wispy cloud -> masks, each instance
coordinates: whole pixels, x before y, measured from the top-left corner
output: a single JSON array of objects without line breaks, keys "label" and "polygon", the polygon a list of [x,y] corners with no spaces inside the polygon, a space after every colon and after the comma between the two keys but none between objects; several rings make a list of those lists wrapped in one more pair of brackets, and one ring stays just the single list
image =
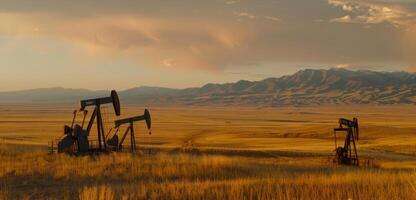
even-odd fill
[{"label": "wispy cloud", "polygon": [[239,17],[242,17],[251,19],[255,19],[256,17],[255,15],[247,12],[234,12],[235,15]]},{"label": "wispy cloud", "polygon": [[264,18],[269,20],[276,21],[281,21],[281,19],[273,16],[263,16]]},{"label": "wispy cloud", "polygon": [[228,0],[230,1],[225,1],[227,2],[225,3],[229,5],[236,4],[240,3],[240,0]]},{"label": "wispy cloud", "polygon": [[347,23],[375,24],[389,23],[397,27],[416,23],[416,13],[415,13],[404,8],[396,5],[396,6],[389,5],[378,2],[365,1],[345,0],[328,0],[328,3],[336,7],[340,7],[343,11],[351,13],[350,14],[329,20],[332,22]]},{"label": "wispy cloud", "polygon": [[281,21],[281,19],[277,17],[269,15],[257,15],[247,12],[233,12],[233,14],[239,17],[241,17],[251,19],[262,19],[269,20],[277,22],[277,21]]},{"label": "wispy cloud", "polygon": [[331,19],[330,22],[334,22],[347,23],[352,23],[352,20],[350,16],[348,15],[345,16],[337,18]]}]

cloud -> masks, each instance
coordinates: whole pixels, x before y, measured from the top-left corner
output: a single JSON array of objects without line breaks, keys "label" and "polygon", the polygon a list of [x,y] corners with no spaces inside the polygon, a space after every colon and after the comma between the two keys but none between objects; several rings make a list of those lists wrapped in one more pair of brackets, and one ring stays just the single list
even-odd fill
[{"label": "cloud", "polygon": [[416,23],[416,13],[399,6],[395,5],[388,5],[383,3],[377,2],[366,1],[344,0],[328,0],[328,3],[336,7],[340,7],[342,10],[350,13],[350,15],[346,15],[342,17],[336,18],[330,20],[331,22],[346,23],[372,24],[389,23],[396,27],[401,26],[405,26]]},{"label": "cloud", "polygon": [[264,16],[264,18],[269,20],[276,21],[280,21],[282,20],[278,18],[273,16]]},{"label": "cloud", "polygon": [[350,16],[348,15],[338,18],[331,19],[330,22],[334,22],[347,23],[351,23],[352,21]]},{"label": "cloud", "polygon": [[400,4],[395,4],[378,1],[332,0],[328,0],[329,4],[335,7],[340,7],[341,9],[349,14],[341,17],[330,19],[330,22],[343,23],[347,23],[366,24],[365,28],[368,29],[368,25],[385,23],[390,24],[397,28],[399,37],[400,38],[398,46],[400,46],[403,52],[403,57],[404,65],[408,65],[410,69],[416,71],[416,59],[414,55],[416,55],[416,11],[410,9]]},{"label": "cloud", "polygon": [[162,60],[163,65],[167,67],[172,67],[174,64],[174,60],[172,59],[168,59],[170,58]]},{"label": "cloud", "polygon": [[338,68],[347,68],[351,66],[348,64],[343,63],[341,64],[336,64],[335,67]]},{"label": "cloud", "polygon": [[416,24],[414,24],[406,30],[405,31],[402,36],[403,40],[402,41],[404,48],[404,52],[408,62],[409,69],[410,69],[415,72],[416,72],[416,28]]},{"label": "cloud", "polygon": [[238,0],[229,0],[231,1],[226,1],[226,4],[230,5],[240,3],[240,1]]},{"label": "cloud", "polygon": [[[3,1],[0,10],[0,35],[4,37],[22,37],[56,39],[74,46],[74,51],[80,54],[99,56],[121,56],[150,67],[193,68],[217,71],[223,71],[228,68],[239,67],[255,67],[259,65],[269,65],[274,68],[274,63],[312,63],[316,65],[334,66],[340,63],[360,64],[403,63],[402,49],[397,46],[401,41],[396,31],[402,31],[404,24],[410,24],[412,13],[403,6],[393,4],[385,5],[381,3],[364,3],[357,1],[331,0],[327,2],[305,0],[295,1],[290,0],[274,1],[270,0],[258,1],[226,1],[222,0],[202,1],[185,0],[181,1],[134,1],[122,0],[116,4],[110,1],[87,0],[84,5],[61,0],[39,0],[31,4],[25,3],[30,0]],[[342,27],[337,23],[360,23],[368,25],[387,22],[401,27],[392,32],[384,27],[364,29],[353,26]],[[315,19],[327,19],[317,24]],[[238,4],[238,6],[229,6],[225,4]],[[94,6],[94,13],[89,9]],[[236,13],[236,7],[241,11]]]},{"label": "cloud", "polygon": [[[195,21],[192,19],[183,20],[181,24],[177,24],[176,20],[143,18],[135,16],[102,16],[83,18],[76,20],[63,17],[40,14],[0,14],[0,33],[16,36],[31,36],[54,37],[66,40],[82,46],[87,53],[93,53],[111,52],[126,55],[140,59],[153,66],[155,65],[175,67],[196,67],[210,69],[221,68],[228,65],[227,60],[223,55],[231,54],[240,44],[242,40],[250,31],[245,30],[241,27],[209,21]],[[237,36],[234,32],[240,32]],[[166,61],[166,57],[171,58]]]},{"label": "cloud", "polygon": [[251,20],[256,19],[260,19],[272,21],[276,22],[281,21],[281,19],[277,17],[273,16],[266,15],[262,16],[257,16],[251,13],[245,12],[233,12],[234,14],[235,15],[239,17],[251,19]]},{"label": "cloud", "polygon": [[251,19],[255,19],[257,17],[255,15],[245,12],[234,12],[235,15],[241,17],[243,17]]}]

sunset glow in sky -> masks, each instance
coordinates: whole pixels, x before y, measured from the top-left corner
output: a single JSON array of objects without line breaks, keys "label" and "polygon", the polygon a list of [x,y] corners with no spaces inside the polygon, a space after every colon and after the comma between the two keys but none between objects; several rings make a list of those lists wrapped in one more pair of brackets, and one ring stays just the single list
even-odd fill
[{"label": "sunset glow in sky", "polygon": [[91,0],[79,1],[57,0],[0,0],[0,91],[53,87],[60,86],[70,88],[105,89],[124,89],[143,85],[179,88],[199,86],[209,82],[222,83],[243,79],[256,80],[289,74],[303,68],[318,68],[343,67],[357,69],[386,70],[390,71],[403,70],[412,71],[416,70],[416,0],[222,0],[170,0],[135,1],[127,0]]}]

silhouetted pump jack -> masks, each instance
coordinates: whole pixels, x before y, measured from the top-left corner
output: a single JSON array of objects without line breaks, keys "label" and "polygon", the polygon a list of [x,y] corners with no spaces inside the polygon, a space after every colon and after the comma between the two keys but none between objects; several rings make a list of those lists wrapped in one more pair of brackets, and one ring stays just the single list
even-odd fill
[{"label": "silhouetted pump jack", "polygon": [[[146,109],[145,108],[144,115],[137,116],[129,118],[117,120],[115,122],[115,127],[117,130],[113,137],[107,141],[108,145],[113,147],[114,150],[121,151],[123,147],[123,143],[127,135],[130,133],[130,141],[131,151],[135,151],[136,149],[135,133],[134,126],[134,122],[139,121],[145,121],[148,129],[149,131],[149,136],[151,133],[151,119],[150,112]],[[118,133],[119,127],[124,124],[128,124],[128,127],[119,141]]]},{"label": "silhouetted pump jack", "polygon": [[[101,105],[106,104],[113,104],[114,110],[116,115],[119,116],[120,114],[120,102],[116,91],[112,90],[110,97],[97,98],[93,99],[81,100],[80,105],[79,111],[84,113],[83,121],[81,125],[74,125],[75,119],[77,115],[78,111],[75,109],[71,127],[64,125],[64,137],[59,140],[58,144],[58,153],[66,152],[67,153],[81,153],[85,152],[106,151],[107,149],[102,116],[101,111]],[[96,121],[97,126],[98,148],[94,148],[90,146],[90,142],[88,139],[92,127],[95,121]],[[88,123],[87,129],[83,129],[86,117],[88,112],[85,108],[94,106],[94,110]]]},{"label": "silhouetted pump jack", "polygon": [[[339,127],[334,129],[334,133],[335,145],[336,156],[334,162],[336,162],[339,164],[352,165],[359,166],[359,162],[357,150],[355,141],[358,141],[359,135],[359,129],[358,120],[357,118],[353,118],[352,122],[351,120],[341,118],[340,120],[339,118]],[[338,146],[337,143],[337,132],[345,132],[346,134],[345,140],[344,142],[344,146]]]}]

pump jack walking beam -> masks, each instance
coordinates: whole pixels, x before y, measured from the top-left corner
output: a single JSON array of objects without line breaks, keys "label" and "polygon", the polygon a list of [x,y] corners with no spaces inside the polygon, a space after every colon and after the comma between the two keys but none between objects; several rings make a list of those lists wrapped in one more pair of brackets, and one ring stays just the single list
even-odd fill
[{"label": "pump jack walking beam", "polygon": [[[134,151],[136,150],[135,131],[134,128],[134,122],[139,121],[145,121],[148,129],[151,130],[151,120],[150,113],[146,108],[144,114],[145,115],[137,116],[133,117],[124,119],[116,120],[115,123],[115,127],[117,128],[124,124],[129,124],[120,141],[118,142],[117,143],[117,148],[118,150],[122,150],[122,145],[127,135],[130,133],[130,136],[131,150]],[[151,134],[151,133],[149,130],[149,134]]]}]

